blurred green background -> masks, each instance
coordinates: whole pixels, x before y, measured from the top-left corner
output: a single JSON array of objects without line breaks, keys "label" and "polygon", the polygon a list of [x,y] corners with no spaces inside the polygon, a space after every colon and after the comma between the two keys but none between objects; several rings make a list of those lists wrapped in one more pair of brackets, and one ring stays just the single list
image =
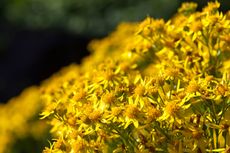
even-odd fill
[{"label": "blurred green background", "polygon": [[79,34],[96,37],[99,35],[104,35],[113,29],[119,22],[124,21],[136,21],[141,20],[147,16],[147,15],[159,18],[168,18],[175,10],[179,4],[179,0],[159,0],[161,1],[153,0],[87,0],[7,0],[1,5],[3,10],[4,17],[10,22],[24,27],[25,26],[32,29],[37,29],[58,28],[66,30],[72,33]]},{"label": "blurred green background", "polygon": [[[1,0],[0,3],[0,102],[5,102],[11,97],[19,94],[21,90],[27,86],[38,83],[57,71],[62,67],[74,62],[80,63],[81,58],[89,54],[86,47],[90,40],[103,37],[110,33],[119,23],[129,21],[133,22],[142,20],[148,16],[167,19],[173,15],[184,0]],[[229,0],[222,0],[221,10],[225,11],[229,9],[230,5]],[[199,3],[199,10],[209,1],[205,0],[192,0]]]},{"label": "blurred green background", "polygon": [[[71,33],[85,35],[93,37],[101,36],[106,34],[110,31],[114,29],[117,24],[123,21],[138,21],[143,19],[148,15],[157,18],[164,18],[166,19],[173,15],[180,4],[181,4],[182,0],[4,0],[1,5],[2,15],[7,21],[14,24],[18,26],[26,27],[32,29],[42,29],[53,28],[62,29],[71,32]],[[199,7],[202,7],[208,0],[192,0],[199,3]],[[222,0],[222,8],[227,9],[229,2],[228,0]]]}]

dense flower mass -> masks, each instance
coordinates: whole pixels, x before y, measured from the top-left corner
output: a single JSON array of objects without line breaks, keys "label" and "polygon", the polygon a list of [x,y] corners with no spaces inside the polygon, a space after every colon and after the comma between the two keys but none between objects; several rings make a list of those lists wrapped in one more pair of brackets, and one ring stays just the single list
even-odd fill
[{"label": "dense flower mass", "polygon": [[43,120],[37,120],[39,112],[42,108],[41,118],[47,120],[52,127],[51,132],[54,139],[50,139],[50,146],[45,147],[42,153],[91,153],[95,152],[110,153],[142,153],[157,152],[182,153],[186,152],[191,153],[220,152],[226,153],[230,151],[230,38],[230,11],[225,13],[218,11],[220,4],[216,2],[211,2],[201,11],[196,11],[197,4],[193,3],[184,3],[173,18],[167,21],[148,17],[140,23],[121,23],[116,30],[104,39],[92,41],[89,45],[91,55],[83,60],[81,65],[70,65],[43,82],[39,87],[31,87],[5,105],[0,105],[0,153],[7,152],[16,153],[20,151],[17,144],[17,138],[21,141],[28,138],[41,139],[47,139],[47,126]]},{"label": "dense flower mass", "polygon": [[220,4],[216,2],[211,2],[201,11],[196,11],[197,4],[193,3],[184,3],[173,18],[168,21],[147,17],[142,23],[123,23],[118,26],[117,30],[104,39],[93,41],[89,46],[92,54],[84,60],[81,66],[71,65],[43,83],[41,87],[42,99],[46,106],[42,114],[44,118],[48,118],[52,127],[52,132],[55,138],[50,147],[45,149],[43,153],[80,152],[111,152],[115,153],[122,152],[168,152],[172,153],[195,152],[229,152],[230,148],[230,98],[229,94],[230,80],[230,12],[224,13],[218,11]]}]

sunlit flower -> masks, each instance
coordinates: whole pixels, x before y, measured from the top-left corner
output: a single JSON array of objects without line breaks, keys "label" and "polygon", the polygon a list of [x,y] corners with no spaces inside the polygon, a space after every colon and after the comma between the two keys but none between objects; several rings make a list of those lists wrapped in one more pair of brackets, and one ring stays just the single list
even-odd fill
[{"label": "sunlit flower", "polygon": [[140,23],[123,23],[112,33],[106,38],[99,40],[95,40],[90,43],[89,48],[92,53],[89,57],[85,58],[80,66],[72,66],[66,68],[43,83],[40,88],[42,97],[45,107],[41,114],[43,118],[49,119],[54,137],[57,141],[53,142],[49,149],[45,148],[44,152],[121,152],[170,152],[174,153],[193,152],[219,152],[229,150],[230,141],[229,126],[229,105],[230,69],[229,65],[230,49],[229,44],[230,22],[229,13],[224,13],[217,11],[220,5],[217,1],[209,3],[202,11],[196,11],[197,3],[184,3],[173,18],[167,21],[148,17]]}]

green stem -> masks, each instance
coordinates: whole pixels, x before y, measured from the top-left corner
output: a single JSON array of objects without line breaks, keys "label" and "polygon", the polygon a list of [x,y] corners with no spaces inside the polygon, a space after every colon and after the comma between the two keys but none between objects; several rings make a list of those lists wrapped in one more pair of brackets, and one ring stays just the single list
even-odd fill
[{"label": "green stem", "polygon": [[160,94],[158,93],[159,96],[161,100],[163,105],[164,105],[164,102]]},{"label": "green stem", "polygon": [[217,126],[219,124],[218,121],[217,117],[216,114],[217,116],[216,112],[215,105],[213,100],[211,100],[212,106],[211,105],[212,112],[210,113],[214,115],[211,115],[214,117],[214,121]]},{"label": "green stem", "polygon": [[215,129],[216,139],[216,148],[215,148],[216,150],[219,146],[219,142],[218,140],[219,130],[217,129]]},{"label": "green stem", "polygon": [[166,94],[164,90],[163,86],[161,86],[162,92],[163,90],[164,95],[166,95]]}]

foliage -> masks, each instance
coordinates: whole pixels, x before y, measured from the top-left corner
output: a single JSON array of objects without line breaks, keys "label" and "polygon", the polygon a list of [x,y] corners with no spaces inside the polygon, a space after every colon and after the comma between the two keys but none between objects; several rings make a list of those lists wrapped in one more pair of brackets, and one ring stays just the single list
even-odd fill
[{"label": "foliage", "polygon": [[[15,25],[25,26],[32,29],[47,29],[47,28],[68,30],[73,33],[84,35],[99,36],[104,35],[113,29],[114,29],[117,24],[122,21],[134,21],[141,20],[148,15],[156,17],[169,17],[178,5],[178,0],[160,0],[162,1],[148,0],[143,1],[141,0],[125,0],[127,1],[119,0],[44,0],[8,0],[0,3],[4,3],[0,6],[4,17],[9,21]],[[171,6],[166,4],[171,3]]]}]

